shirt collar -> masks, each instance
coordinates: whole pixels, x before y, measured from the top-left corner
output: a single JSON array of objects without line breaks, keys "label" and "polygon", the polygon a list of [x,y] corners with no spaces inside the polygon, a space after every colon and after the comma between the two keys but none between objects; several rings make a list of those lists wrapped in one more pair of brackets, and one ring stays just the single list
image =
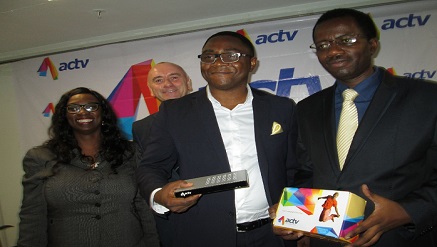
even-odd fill
[{"label": "shirt collar", "polygon": [[[211,104],[220,105],[221,107],[221,103],[213,97],[210,91],[209,85],[207,85],[206,88],[207,95],[208,99],[213,103]],[[247,89],[247,96],[245,102],[241,105],[244,105],[250,103],[252,101],[253,97],[252,91],[249,85],[248,84],[246,85]]]},{"label": "shirt collar", "polygon": [[[370,100],[373,97],[374,93],[382,80],[383,74],[383,70],[376,66],[374,66],[374,73],[369,77],[364,80],[355,87],[353,89],[358,92],[359,96],[357,97],[356,101]],[[348,88],[345,84],[341,83],[337,80],[336,83],[336,89],[335,93],[341,95],[343,91],[347,89]]]}]

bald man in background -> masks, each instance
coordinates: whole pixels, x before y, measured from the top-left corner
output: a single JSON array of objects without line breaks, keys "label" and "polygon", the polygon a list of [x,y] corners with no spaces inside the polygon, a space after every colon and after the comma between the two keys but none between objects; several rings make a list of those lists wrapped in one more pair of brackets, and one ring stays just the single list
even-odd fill
[{"label": "bald man in background", "polygon": [[[152,95],[162,102],[171,99],[176,99],[186,95],[192,91],[192,83],[190,78],[180,65],[168,62],[162,62],[157,64],[149,71],[147,83]],[[145,144],[146,140],[150,134],[151,127],[155,118],[155,114],[152,114],[144,118],[133,123],[132,127],[133,139],[136,144],[137,150],[137,161],[139,161],[145,149]],[[168,219],[171,215],[160,215],[154,214],[157,228],[161,244],[163,247],[172,245],[172,227],[169,223]],[[173,170],[171,181],[178,180],[179,176],[177,170]]]}]

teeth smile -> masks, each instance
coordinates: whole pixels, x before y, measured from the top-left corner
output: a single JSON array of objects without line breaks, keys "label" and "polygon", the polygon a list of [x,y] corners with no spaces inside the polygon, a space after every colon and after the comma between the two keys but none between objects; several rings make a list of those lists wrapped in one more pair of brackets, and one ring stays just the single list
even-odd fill
[{"label": "teeth smile", "polygon": [[77,121],[77,122],[82,123],[88,123],[94,121],[91,119],[80,119],[78,120]]}]

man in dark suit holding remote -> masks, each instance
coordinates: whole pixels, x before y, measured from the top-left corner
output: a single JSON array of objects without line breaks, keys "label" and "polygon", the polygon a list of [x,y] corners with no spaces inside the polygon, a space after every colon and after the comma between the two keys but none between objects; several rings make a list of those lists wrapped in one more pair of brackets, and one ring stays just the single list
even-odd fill
[{"label": "man in dark suit holding remote", "polygon": [[[208,83],[207,87],[179,99],[163,102],[158,113],[142,160],[137,172],[137,176],[142,194],[145,198],[150,198],[150,202],[155,211],[163,213],[172,212],[171,223],[177,227],[173,235],[176,246],[224,246],[228,247],[237,246],[265,247],[286,246],[280,237],[274,236],[268,213],[268,207],[279,201],[282,189],[292,183],[297,163],[295,153],[297,133],[294,102],[290,99],[273,95],[250,87],[248,83],[251,72],[256,68],[257,60],[253,44],[245,37],[235,32],[222,32],[212,35],[204,44],[200,58],[202,75]],[[248,170],[250,187],[203,195],[195,195],[185,198],[175,198],[174,189],[191,186],[183,180],[238,170]],[[179,166],[178,171],[181,179],[170,183],[168,179],[174,166]]]}]

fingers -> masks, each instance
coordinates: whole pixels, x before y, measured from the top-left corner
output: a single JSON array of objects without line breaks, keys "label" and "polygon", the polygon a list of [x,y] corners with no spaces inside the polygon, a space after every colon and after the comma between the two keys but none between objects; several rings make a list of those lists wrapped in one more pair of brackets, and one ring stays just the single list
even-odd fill
[{"label": "fingers", "polygon": [[[367,230],[370,226],[367,222],[372,221],[372,214],[369,218],[363,221],[354,229],[348,233],[345,237],[347,239],[348,239],[352,238],[361,233]],[[374,195],[370,190],[366,184],[363,184],[361,187],[363,193],[367,198],[373,202],[373,197]]]},{"label": "fingers", "polygon": [[[366,231],[371,227],[377,225],[377,222],[374,222],[374,218],[371,214],[369,217],[360,223],[359,223],[357,227],[348,233],[345,237],[347,239],[353,238],[353,237]],[[359,237],[363,237],[363,235]]]},{"label": "fingers", "polygon": [[374,202],[378,201],[377,200],[377,195],[372,193],[369,188],[366,184],[363,184],[361,187],[363,194],[369,199]]},{"label": "fingers", "polygon": [[358,240],[351,244],[346,246],[347,247],[353,247],[357,246],[364,247],[372,246],[373,245],[378,241],[382,234],[382,232],[376,232],[370,233],[371,232],[366,232],[359,237]]},{"label": "fingers", "polygon": [[302,232],[291,231],[293,230],[287,229],[282,228],[274,227],[273,228],[274,235],[275,234],[279,236],[285,240],[296,240],[304,236]]},{"label": "fingers", "polygon": [[297,241],[297,247],[310,247],[310,238],[305,236],[303,237]]},{"label": "fingers", "polygon": [[271,219],[275,219],[276,217],[276,213],[278,206],[278,204],[275,204],[268,209],[269,215],[269,216]]},{"label": "fingers", "polygon": [[356,242],[350,246],[369,246],[377,242],[381,235],[394,228],[407,224],[411,222],[411,218],[402,206],[398,203],[377,194],[371,192],[367,185],[363,184],[362,187],[362,191],[367,198],[375,204],[375,208],[373,212],[353,230],[347,234],[346,239],[353,237],[358,234],[360,234],[360,236]]},{"label": "fingers", "polygon": [[176,189],[189,187],[193,185],[192,183],[188,183],[182,180],[177,180],[179,181],[172,182],[165,185],[161,190],[156,193],[154,198],[155,202],[159,203],[167,208],[171,211],[177,213],[181,213],[187,211],[191,207],[196,204],[201,195],[194,195],[184,198],[176,198],[174,193]]},{"label": "fingers", "polygon": [[383,233],[379,233],[375,235],[374,235],[370,240],[361,246],[365,247],[372,246],[378,241],[382,234]]},{"label": "fingers", "polygon": [[187,188],[193,186],[193,183],[185,182],[187,181],[182,181],[182,182],[177,184],[179,187],[176,188]]},{"label": "fingers", "polygon": [[182,213],[186,211],[197,203],[198,199],[202,196],[199,194],[198,195],[194,195],[184,198],[172,198],[169,200],[169,204],[168,208],[171,209],[169,210],[175,213]]}]

